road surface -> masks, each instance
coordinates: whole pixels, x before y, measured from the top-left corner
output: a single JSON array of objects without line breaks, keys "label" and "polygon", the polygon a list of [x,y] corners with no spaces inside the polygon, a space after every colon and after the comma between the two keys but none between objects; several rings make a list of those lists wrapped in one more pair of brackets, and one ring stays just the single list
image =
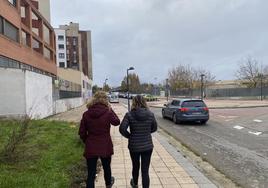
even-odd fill
[{"label": "road surface", "polygon": [[[161,118],[161,109],[157,108],[150,109],[154,112],[160,127],[166,131],[175,138],[187,146],[192,150],[203,158],[228,177],[243,187],[268,188],[268,107],[261,107],[259,108],[227,109],[214,109],[210,110],[210,119],[206,125],[191,124],[175,125],[172,121]],[[122,100],[123,103],[127,104],[125,100]]]}]

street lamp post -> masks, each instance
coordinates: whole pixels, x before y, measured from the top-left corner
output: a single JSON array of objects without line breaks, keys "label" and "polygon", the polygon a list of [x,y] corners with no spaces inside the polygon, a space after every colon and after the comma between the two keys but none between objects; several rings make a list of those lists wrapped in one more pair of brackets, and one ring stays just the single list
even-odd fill
[{"label": "street lamp post", "polygon": [[205,75],[203,74],[199,75],[201,76],[201,98],[203,101],[203,94],[204,90],[203,92],[204,87],[203,89],[204,85],[204,79]]},{"label": "street lamp post", "polygon": [[260,99],[262,102],[263,98],[263,74],[258,75],[260,76]]},{"label": "street lamp post", "polygon": [[155,80],[154,89],[154,94],[156,97],[157,93],[157,77],[155,77],[154,80]]},{"label": "street lamp post", "polygon": [[168,79],[166,79],[166,93],[167,101],[168,103],[169,92],[168,83]]},{"label": "street lamp post", "polygon": [[107,83],[108,79],[106,78],[104,83],[103,90],[103,92],[105,88]]},{"label": "street lamp post", "polygon": [[130,106],[129,93],[129,73],[128,73],[130,70],[134,70],[134,67],[131,67],[127,69],[127,93],[128,105],[128,111],[130,111]]}]

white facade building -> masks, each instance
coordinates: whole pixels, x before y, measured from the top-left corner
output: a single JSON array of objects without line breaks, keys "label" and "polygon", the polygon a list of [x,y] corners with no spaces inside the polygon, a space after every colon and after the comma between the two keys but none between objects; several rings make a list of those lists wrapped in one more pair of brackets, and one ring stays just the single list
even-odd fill
[{"label": "white facade building", "polygon": [[67,68],[67,62],[66,45],[66,31],[62,29],[54,29],[56,37],[56,56],[57,67],[66,68]]}]

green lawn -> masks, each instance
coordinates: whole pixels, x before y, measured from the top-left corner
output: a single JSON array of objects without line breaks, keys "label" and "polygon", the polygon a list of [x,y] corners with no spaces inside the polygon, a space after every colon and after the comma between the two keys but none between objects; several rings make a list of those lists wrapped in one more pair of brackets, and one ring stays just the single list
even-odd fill
[{"label": "green lawn", "polygon": [[38,121],[30,121],[29,125],[24,136],[16,145],[15,149],[12,153],[12,158],[3,160],[3,154],[6,150],[4,148],[10,141],[10,137],[14,129],[18,131],[20,128],[20,123],[15,121],[0,121],[0,188],[11,188],[15,187],[20,188],[43,188],[59,188],[76,187],[71,184],[75,181],[80,181],[74,176],[79,176],[79,171],[81,172],[80,176],[84,176],[84,170],[78,169],[84,161],[82,156],[83,150],[83,146],[77,134],[79,128],[73,124],[62,122],[55,122],[44,120]]}]

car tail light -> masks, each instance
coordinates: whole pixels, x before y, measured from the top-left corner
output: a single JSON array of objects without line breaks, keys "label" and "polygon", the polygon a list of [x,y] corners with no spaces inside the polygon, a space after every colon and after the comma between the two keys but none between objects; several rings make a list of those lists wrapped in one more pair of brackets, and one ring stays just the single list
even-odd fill
[{"label": "car tail light", "polygon": [[186,108],[181,108],[180,111],[182,112],[186,112],[190,109]]},{"label": "car tail light", "polygon": [[206,107],[202,108],[206,111],[209,111],[208,107]]}]

